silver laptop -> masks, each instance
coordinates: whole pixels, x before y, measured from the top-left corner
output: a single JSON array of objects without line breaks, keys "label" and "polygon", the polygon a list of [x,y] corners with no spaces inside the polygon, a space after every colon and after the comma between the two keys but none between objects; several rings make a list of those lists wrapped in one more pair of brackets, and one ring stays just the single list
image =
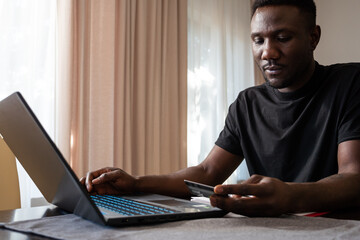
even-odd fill
[{"label": "silver laptop", "polygon": [[192,219],[208,217],[218,217],[222,216],[226,213],[219,209],[206,204],[155,194],[141,194],[121,196],[108,195],[104,196],[97,195],[93,196],[88,193],[83,185],[80,184],[78,178],[42,126],[20,93],[16,92],[0,102],[0,133],[19,161],[37,186],[48,202],[53,204],[68,212],[70,212],[94,222],[105,225],[117,226],[161,222],[188,219]]}]

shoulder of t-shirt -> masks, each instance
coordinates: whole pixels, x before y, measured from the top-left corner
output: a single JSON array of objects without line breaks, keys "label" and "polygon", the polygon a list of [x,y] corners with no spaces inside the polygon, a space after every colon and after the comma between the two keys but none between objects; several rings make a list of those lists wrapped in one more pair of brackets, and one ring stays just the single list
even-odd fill
[{"label": "shoulder of t-shirt", "polygon": [[256,95],[261,94],[267,91],[266,83],[263,83],[263,84],[247,88],[241,91],[238,95],[237,100],[239,100],[245,97],[246,98]]},{"label": "shoulder of t-shirt", "polygon": [[331,81],[333,83],[340,89],[351,89],[355,90],[360,88],[360,63],[357,63],[354,62],[350,63],[341,63],[325,66],[324,67],[324,75],[322,75],[326,78],[328,83]]},{"label": "shoulder of t-shirt", "polygon": [[356,62],[350,62],[348,63],[340,63],[329,65],[323,66],[325,70],[326,71],[333,72],[333,73],[337,72],[341,72],[345,71],[347,74],[349,71],[354,73],[359,72],[360,72],[360,63]]}]

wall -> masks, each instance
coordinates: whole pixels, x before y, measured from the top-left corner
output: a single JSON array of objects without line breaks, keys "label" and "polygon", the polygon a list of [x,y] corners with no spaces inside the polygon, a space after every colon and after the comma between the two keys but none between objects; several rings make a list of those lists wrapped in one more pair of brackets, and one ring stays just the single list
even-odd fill
[{"label": "wall", "polygon": [[322,28],[322,35],[318,46],[315,52],[315,59],[320,63],[324,65],[340,62],[360,62],[360,14],[359,16],[360,8],[360,0],[315,0],[317,7],[317,24]]}]

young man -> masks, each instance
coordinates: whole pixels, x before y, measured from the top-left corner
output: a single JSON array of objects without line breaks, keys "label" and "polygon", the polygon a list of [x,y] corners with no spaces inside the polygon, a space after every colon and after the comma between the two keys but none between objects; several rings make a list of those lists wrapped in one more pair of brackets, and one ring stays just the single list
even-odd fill
[{"label": "young man", "polygon": [[[359,206],[360,201],[360,64],[341,64],[323,67],[315,62],[313,53],[320,39],[320,27],[315,24],[316,9],[313,0],[256,0],[253,5],[253,15],[251,21],[251,34],[253,53],[256,62],[263,74],[266,84],[248,89],[242,92],[230,107],[225,126],[208,157],[201,164],[167,175],[134,177],[117,168],[106,168],[91,172],[81,180],[90,192],[117,194],[140,191],[157,193],[182,197],[188,197],[189,193],[183,181],[187,179],[211,185],[221,184],[245,158],[252,176],[241,184],[216,186],[215,192],[219,194],[211,197],[211,204],[228,211],[250,216],[276,216],[284,213],[318,211],[326,211],[348,207]],[[220,194],[233,194],[226,198]]]}]

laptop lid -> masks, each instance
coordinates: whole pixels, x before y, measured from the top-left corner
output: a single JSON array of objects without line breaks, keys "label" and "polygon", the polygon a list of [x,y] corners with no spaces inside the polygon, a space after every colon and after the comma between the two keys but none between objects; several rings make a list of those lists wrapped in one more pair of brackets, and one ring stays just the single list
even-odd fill
[{"label": "laptop lid", "polygon": [[225,214],[222,210],[202,204],[198,204],[185,200],[154,194],[127,196],[127,198],[145,202],[149,202],[174,209],[176,209],[176,213],[159,216],[124,216],[120,214],[106,214],[97,207],[84,187],[80,183],[77,177],[54,143],[48,135],[20,93],[16,92],[0,102],[0,133],[17,158],[46,199],[49,202],[65,210],[97,223],[109,225],[123,225],[150,222],[157,222],[174,220],[221,216]]}]

